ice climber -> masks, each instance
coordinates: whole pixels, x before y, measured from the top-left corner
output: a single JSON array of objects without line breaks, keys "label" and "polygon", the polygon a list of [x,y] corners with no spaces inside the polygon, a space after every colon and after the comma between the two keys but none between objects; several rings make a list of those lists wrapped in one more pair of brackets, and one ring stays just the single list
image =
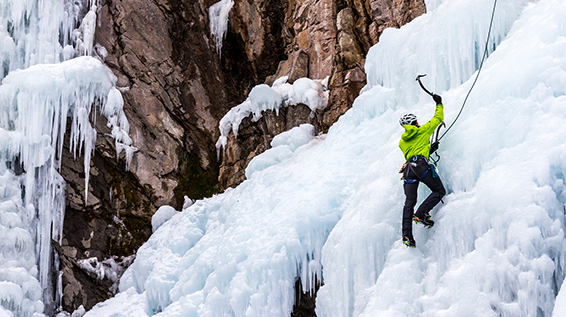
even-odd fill
[{"label": "ice climber", "polygon": [[[417,118],[414,114],[407,114],[401,117],[399,121],[401,125],[405,130],[398,145],[405,156],[406,162],[403,166],[402,170],[404,183],[403,187],[406,198],[403,210],[402,227],[402,235],[403,243],[409,247],[415,247],[416,245],[412,233],[412,219],[416,223],[420,223],[429,228],[434,225],[429,213],[433,207],[437,205],[446,192],[441,180],[436,171],[434,165],[430,164],[428,160],[431,150],[430,138],[438,125],[444,121],[442,98],[434,93],[433,98],[436,104],[436,110],[433,118],[423,126],[419,126]],[[424,183],[432,192],[422,203],[414,214],[414,208],[417,202],[417,191],[419,182]]]}]

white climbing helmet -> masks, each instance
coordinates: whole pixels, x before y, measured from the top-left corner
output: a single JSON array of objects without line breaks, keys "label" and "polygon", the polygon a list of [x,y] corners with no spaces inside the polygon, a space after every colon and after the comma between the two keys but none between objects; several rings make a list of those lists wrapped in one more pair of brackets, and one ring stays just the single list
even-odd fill
[{"label": "white climbing helmet", "polygon": [[417,117],[413,114],[405,114],[400,118],[399,122],[402,127],[405,125],[409,124],[410,125],[417,121]]}]

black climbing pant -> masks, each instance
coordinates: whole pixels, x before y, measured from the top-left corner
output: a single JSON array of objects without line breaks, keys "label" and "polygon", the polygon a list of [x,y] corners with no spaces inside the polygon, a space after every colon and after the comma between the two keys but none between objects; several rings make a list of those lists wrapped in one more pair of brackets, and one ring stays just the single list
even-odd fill
[{"label": "black climbing pant", "polygon": [[[402,231],[404,235],[412,237],[412,222],[413,214],[421,219],[427,215],[433,207],[437,205],[446,193],[445,189],[439,177],[434,168],[430,166],[427,160],[424,156],[419,155],[410,158],[404,172],[404,191],[406,198],[403,210]],[[417,202],[417,193],[419,182],[424,183],[432,192],[422,203],[414,214],[414,208]]]}]

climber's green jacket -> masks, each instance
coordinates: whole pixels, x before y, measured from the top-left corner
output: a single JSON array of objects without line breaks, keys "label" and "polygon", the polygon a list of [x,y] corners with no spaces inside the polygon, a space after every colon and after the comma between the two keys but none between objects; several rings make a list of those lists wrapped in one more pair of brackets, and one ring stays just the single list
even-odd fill
[{"label": "climber's green jacket", "polygon": [[430,148],[430,138],[439,124],[443,122],[444,118],[443,111],[443,104],[437,104],[434,117],[428,122],[420,127],[413,125],[404,125],[405,130],[398,145],[403,153],[406,160],[415,155],[424,155],[428,160]]}]

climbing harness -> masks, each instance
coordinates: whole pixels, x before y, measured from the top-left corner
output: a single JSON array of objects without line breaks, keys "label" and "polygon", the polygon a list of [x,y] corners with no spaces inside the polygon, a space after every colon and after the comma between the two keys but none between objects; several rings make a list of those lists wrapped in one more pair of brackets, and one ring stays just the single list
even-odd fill
[{"label": "climbing harness", "polygon": [[[488,32],[484,51],[477,74],[468,92],[460,109],[458,114],[454,120],[446,130],[440,137],[438,135],[440,128],[445,126],[444,122],[438,126],[435,132],[436,134],[434,142],[432,142],[430,154],[429,155],[435,154],[436,159],[431,160],[436,167],[436,163],[440,160],[440,155],[434,152],[438,149],[439,141],[443,138],[456,122],[459,118],[465,106],[469,96],[475,85],[478,79],[484,64],[484,62],[487,56],[489,45],[489,41],[491,34],[493,23],[497,0],[494,0],[494,3],[491,16],[489,28]],[[430,95],[432,96],[435,95],[425,88],[420,79],[422,77],[426,76],[426,74],[422,75],[418,75],[416,79],[423,90]]]},{"label": "climbing harness", "polygon": [[[405,184],[410,184],[417,183],[425,178],[429,171],[432,171],[432,175],[435,179],[439,177],[433,164],[429,163],[425,156],[419,155],[411,156],[403,166],[400,172],[404,174],[401,178]],[[413,169],[418,166],[417,163],[419,160],[419,158],[423,159],[429,167],[423,172],[420,175]],[[404,176],[408,173],[405,172],[411,172],[416,175],[418,175],[416,179],[414,178],[407,178]]]},{"label": "climbing harness", "polygon": [[[439,178],[439,177],[435,162],[431,162],[431,160],[422,155],[417,155],[410,157],[399,172],[402,173],[401,181],[402,179],[405,184],[413,184],[417,183],[422,182],[430,171],[432,178]],[[420,160],[424,160],[423,164],[424,163],[428,165],[425,171],[420,174],[414,169],[419,166],[417,163]],[[414,174],[418,178],[411,178],[405,177],[410,173]],[[440,203],[441,201],[444,205],[444,201],[440,198]]]}]

